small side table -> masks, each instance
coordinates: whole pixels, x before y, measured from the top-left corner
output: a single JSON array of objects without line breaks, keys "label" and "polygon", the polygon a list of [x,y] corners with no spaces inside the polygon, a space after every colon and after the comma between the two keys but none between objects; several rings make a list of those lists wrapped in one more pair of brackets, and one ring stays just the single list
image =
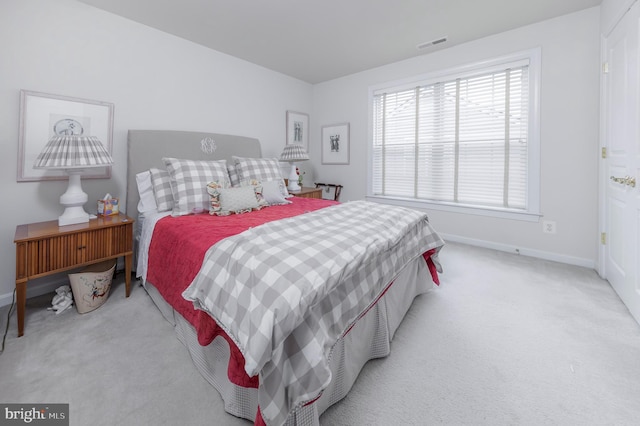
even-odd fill
[{"label": "small side table", "polygon": [[289,191],[290,194],[296,196],[296,197],[309,198],[314,198],[321,199],[322,197],[322,189],[320,188],[300,187],[302,188],[298,191]]},{"label": "small side table", "polygon": [[130,296],[130,289],[133,253],[133,219],[124,214],[110,216],[100,216],[85,223],[59,227],[57,220],[52,221],[20,225],[16,229],[14,241],[16,245],[16,288],[18,327],[18,338],[24,334],[24,322],[27,281],[33,279],[123,256],[125,260],[125,277],[126,297]]}]

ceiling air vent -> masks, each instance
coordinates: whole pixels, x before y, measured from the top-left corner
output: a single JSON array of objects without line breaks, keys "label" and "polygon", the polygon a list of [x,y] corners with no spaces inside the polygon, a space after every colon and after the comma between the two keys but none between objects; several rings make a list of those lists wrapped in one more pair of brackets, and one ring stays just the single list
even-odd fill
[{"label": "ceiling air vent", "polygon": [[446,36],[434,40],[418,44],[416,47],[418,48],[416,49],[424,49],[431,46],[437,45],[443,43],[447,41],[447,37]]}]

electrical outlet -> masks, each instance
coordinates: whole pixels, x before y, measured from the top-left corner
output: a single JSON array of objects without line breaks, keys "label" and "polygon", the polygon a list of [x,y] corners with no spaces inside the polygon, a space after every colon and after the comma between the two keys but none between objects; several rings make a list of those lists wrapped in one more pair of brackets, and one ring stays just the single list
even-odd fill
[{"label": "electrical outlet", "polygon": [[555,234],[556,232],[556,222],[554,221],[543,221],[543,232],[546,233],[551,234]]}]

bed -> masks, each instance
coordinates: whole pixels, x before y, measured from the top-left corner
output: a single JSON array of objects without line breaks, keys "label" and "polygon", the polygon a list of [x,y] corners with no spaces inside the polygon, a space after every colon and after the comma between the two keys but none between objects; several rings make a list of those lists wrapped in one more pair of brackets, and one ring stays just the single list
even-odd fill
[{"label": "bed", "polygon": [[265,425],[318,425],[321,413],[346,395],[366,361],[389,355],[394,334],[415,297],[438,284],[438,253],[444,243],[421,212],[360,201],[346,203],[296,197],[286,191],[277,159],[263,158],[259,140],[240,136],[184,131],[129,130],[128,137],[127,214],[135,218],[136,275],[165,318],[174,326],[178,339],[186,346],[198,371],[221,394],[227,413]]}]

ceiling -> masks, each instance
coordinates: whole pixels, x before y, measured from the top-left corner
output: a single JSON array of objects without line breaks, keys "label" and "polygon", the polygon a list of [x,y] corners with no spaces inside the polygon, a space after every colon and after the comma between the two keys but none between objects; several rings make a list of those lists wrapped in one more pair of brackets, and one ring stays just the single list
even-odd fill
[{"label": "ceiling", "polygon": [[[79,1],[264,67],[314,84],[427,53],[536,22],[599,5],[602,0],[138,0],[81,0]],[[447,36],[447,42],[417,50],[417,45]]]}]

